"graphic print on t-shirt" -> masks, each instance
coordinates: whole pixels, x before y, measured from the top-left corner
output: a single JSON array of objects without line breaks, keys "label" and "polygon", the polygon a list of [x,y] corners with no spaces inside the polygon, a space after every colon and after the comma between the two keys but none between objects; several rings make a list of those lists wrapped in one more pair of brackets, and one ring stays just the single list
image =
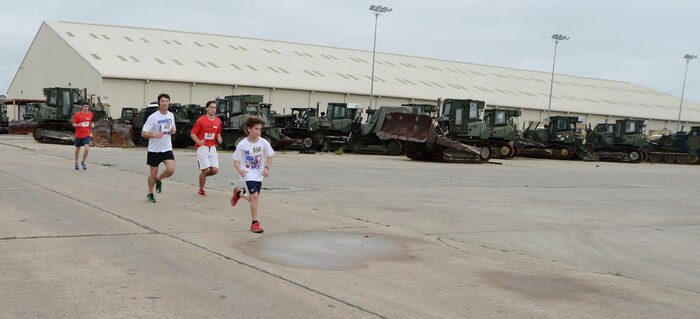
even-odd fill
[{"label": "graphic print on t-shirt", "polygon": [[169,119],[160,119],[162,120],[158,120],[158,122],[159,132],[163,132],[166,134],[170,134],[171,126],[171,120]]},{"label": "graphic print on t-shirt", "polygon": [[244,150],[245,166],[248,169],[253,169],[257,170],[261,169],[263,151],[262,153],[262,147],[258,146],[254,146],[249,150]]}]

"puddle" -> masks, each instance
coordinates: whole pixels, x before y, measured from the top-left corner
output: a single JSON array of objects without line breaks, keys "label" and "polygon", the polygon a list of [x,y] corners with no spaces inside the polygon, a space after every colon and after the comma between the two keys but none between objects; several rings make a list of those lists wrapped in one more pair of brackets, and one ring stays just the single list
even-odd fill
[{"label": "puddle", "polygon": [[366,266],[366,262],[381,260],[401,260],[410,258],[405,249],[387,238],[372,234],[359,234],[324,232],[304,232],[302,233],[289,233],[269,235],[264,235],[258,239],[247,243],[241,248],[243,252],[250,256],[272,263],[297,268],[327,270],[344,270]]}]

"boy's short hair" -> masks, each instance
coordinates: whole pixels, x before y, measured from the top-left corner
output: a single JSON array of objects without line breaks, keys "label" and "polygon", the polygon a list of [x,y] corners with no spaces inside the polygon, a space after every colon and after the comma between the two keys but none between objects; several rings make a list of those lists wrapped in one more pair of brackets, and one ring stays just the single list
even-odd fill
[{"label": "boy's short hair", "polygon": [[81,101],[80,105],[82,106],[84,105],[88,105],[89,107],[90,103],[86,100],[85,101]]},{"label": "boy's short hair", "polygon": [[261,117],[257,116],[248,116],[247,118],[246,116],[245,124],[246,134],[248,134],[248,128],[251,128],[258,124],[264,126],[265,122],[264,121]]},{"label": "boy's short hair", "polygon": [[164,97],[165,97],[169,100],[170,100],[170,96],[169,95],[165,93],[160,93],[162,94],[159,94],[157,99],[157,103],[159,103],[161,98]]}]

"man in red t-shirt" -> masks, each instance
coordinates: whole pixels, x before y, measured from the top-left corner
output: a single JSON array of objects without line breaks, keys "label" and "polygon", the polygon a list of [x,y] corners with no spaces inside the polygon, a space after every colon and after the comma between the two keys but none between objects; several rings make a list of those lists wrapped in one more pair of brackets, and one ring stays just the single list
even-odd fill
[{"label": "man in red t-shirt", "polygon": [[199,177],[199,185],[198,196],[207,196],[204,190],[204,186],[206,182],[206,177],[217,174],[219,169],[218,156],[216,148],[217,140],[220,145],[222,143],[221,132],[221,120],[215,116],[216,112],[216,104],[213,100],[206,103],[206,114],[200,117],[194,125],[191,131],[191,137],[194,142],[197,155],[198,164],[201,171]]},{"label": "man in red t-shirt", "polygon": [[87,166],[85,162],[87,158],[92,135],[91,130],[94,126],[94,118],[93,113],[89,111],[89,103],[85,100],[81,105],[81,110],[74,115],[72,125],[75,129],[75,170],[79,170],[78,161],[81,146],[85,148],[84,150],[81,164],[83,169],[86,170]]}]

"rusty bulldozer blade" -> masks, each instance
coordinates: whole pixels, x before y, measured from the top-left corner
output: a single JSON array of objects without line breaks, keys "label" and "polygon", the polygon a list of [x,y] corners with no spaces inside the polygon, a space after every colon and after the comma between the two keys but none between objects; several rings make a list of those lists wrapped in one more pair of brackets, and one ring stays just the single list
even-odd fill
[{"label": "rusty bulldozer blade", "polygon": [[487,148],[480,148],[464,144],[460,142],[438,134],[438,126],[436,121],[429,116],[405,113],[391,113],[386,115],[384,123],[381,129],[377,134],[381,139],[394,139],[406,142],[405,149],[406,156],[413,159],[434,160],[448,162],[479,163],[487,161],[489,156]]},{"label": "rusty bulldozer blade", "polygon": [[424,115],[419,115],[407,113],[388,113],[381,129],[377,134],[382,139],[395,139],[403,141],[422,143],[428,142],[435,143],[437,136],[435,123],[431,117]]},{"label": "rusty bulldozer blade", "polygon": [[93,144],[98,147],[134,147],[132,132],[132,126],[128,123],[117,121],[104,119],[95,123],[95,127],[93,129]]}]

